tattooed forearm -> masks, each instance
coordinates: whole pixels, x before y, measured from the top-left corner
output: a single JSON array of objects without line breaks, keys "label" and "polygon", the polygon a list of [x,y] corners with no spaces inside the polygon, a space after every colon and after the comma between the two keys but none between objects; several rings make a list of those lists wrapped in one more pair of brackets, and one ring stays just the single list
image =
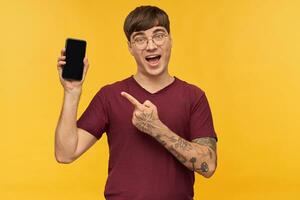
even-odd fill
[{"label": "tattooed forearm", "polygon": [[183,155],[177,151],[172,147],[167,148],[169,149],[169,150],[181,163],[185,163],[187,160],[187,158]]},{"label": "tattooed forearm", "polygon": [[207,173],[209,170],[208,164],[206,162],[202,162],[200,168],[195,168],[195,164],[197,160],[195,157],[192,157],[190,160],[191,164],[192,162],[192,167],[193,171],[198,171],[203,173]]},{"label": "tattooed forearm", "polygon": [[173,143],[177,141],[176,137],[175,136],[171,136],[165,135],[165,136],[169,141]]},{"label": "tattooed forearm", "polygon": [[193,149],[192,145],[187,141],[179,137],[176,138],[175,136],[166,136],[166,137],[169,141],[169,142],[173,143],[175,148],[182,148],[180,149],[188,151]]},{"label": "tattooed forearm", "polygon": [[216,139],[211,137],[205,137],[201,138],[198,138],[193,140],[192,142],[196,143],[200,145],[208,146],[209,147],[214,151],[216,151]]},{"label": "tattooed forearm", "polygon": [[[187,159],[181,154],[177,151],[171,146],[170,147],[166,147],[178,160],[182,163],[186,162]],[[156,135],[155,137],[157,140],[158,141],[164,146],[168,145],[167,144],[167,142],[163,140],[162,140],[160,135]],[[172,140],[175,139],[171,137],[168,139]]]},{"label": "tattooed forearm", "polygon": [[192,145],[188,142],[185,140],[179,137],[176,143],[175,144],[175,148],[180,148],[184,150],[189,151],[193,149]]},{"label": "tattooed forearm", "polygon": [[206,177],[210,177],[214,173],[215,167],[216,158],[214,150],[216,147],[215,141],[212,137],[212,141],[210,138],[202,138],[196,139],[190,142],[172,132],[171,130],[167,129],[163,129],[163,131],[152,136],[167,149],[171,153],[172,153],[175,158],[184,165],[191,170],[196,172]]},{"label": "tattooed forearm", "polygon": [[163,140],[162,140],[160,135],[156,135],[155,137],[159,143],[160,142],[163,146],[166,146],[168,144]]}]

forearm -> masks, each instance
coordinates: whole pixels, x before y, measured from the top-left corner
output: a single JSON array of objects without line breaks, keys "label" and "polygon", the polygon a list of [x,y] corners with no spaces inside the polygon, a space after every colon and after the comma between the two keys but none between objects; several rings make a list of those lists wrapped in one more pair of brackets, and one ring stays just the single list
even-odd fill
[{"label": "forearm", "polygon": [[71,93],[65,92],[64,95],[64,99],[63,104],[58,123],[56,128],[55,137],[55,153],[56,159],[60,162],[69,162],[72,160],[72,156],[75,152],[78,140],[77,129],[77,123],[76,125],[77,117],[77,111],[81,93]]},{"label": "forearm", "polygon": [[182,138],[175,133],[170,130],[169,128],[163,125],[154,132],[152,136],[159,142],[171,153],[184,165],[189,169],[198,173],[208,178],[214,173],[216,166],[216,154],[213,149],[207,146],[197,144],[186,140]]},{"label": "forearm", "polygon": [[129,94],[125,92],[122,92],[121,95],[128,99],[135,107],[133,114],[132,122],[135,127],[139,130],[153,137],[164,146],[170,152],[184,165],[190,170],[195,171],[208,178],[214,173],[216,166],[216,155],[215,150],[210,147],[203,142],[204,138],[192,140],[194,142],[190,142],[180,137],[175,133],[171,131],[168,127],[161,122],[158,115],[157,107],[151,102],[147,99],[142,105],[139,101]]}]

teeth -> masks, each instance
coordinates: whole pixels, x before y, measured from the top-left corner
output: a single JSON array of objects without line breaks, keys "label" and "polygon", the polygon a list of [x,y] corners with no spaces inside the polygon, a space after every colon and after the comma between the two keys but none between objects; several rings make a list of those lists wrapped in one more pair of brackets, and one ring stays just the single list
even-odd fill
[{"label": "teeth", "polygon": [[151,56],[146,56],[146,58],[153,58],[158,56],[160,55],[149,55]]}]

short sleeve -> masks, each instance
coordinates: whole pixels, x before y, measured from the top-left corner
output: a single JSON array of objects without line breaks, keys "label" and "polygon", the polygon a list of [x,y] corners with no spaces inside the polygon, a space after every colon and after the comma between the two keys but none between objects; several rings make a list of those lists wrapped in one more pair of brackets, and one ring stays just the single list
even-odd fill
[{"label": "short sleeve", "polygon": [[198,89],[194,94],[194,101],[192,104],[191,108],[190,127],[191,140],[202,137],[214,137],[217,141],[217,136],[214,129],[212,116],[208,101],[205,94],[202,90]]},{"label": "short sleeve", "polygon": [[100,89],[100,90],[93,98],[92,100],[77,122],[77,127],[85,130],[96,137],[99,140],[104,132],[106,132],[108,127],[108,119],[107,104],[105,96],[105,91],[104,87]]}]

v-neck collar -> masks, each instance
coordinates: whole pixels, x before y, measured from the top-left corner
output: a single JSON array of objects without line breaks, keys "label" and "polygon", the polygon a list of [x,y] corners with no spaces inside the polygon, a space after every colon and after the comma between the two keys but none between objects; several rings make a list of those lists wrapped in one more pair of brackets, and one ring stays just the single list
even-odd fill
[{"label": "v-neck collar", "polygon": [[130,77],[131,79],[134,83],[136,85],[145,92],[149,94],[150,95],[155,95],[162,92],[166,90],[175,84],[176,81],[177,83],[177,78],[178,77],[174,76],[173,75],[174,79],[171,83],[164,87],[153,93],[150,92],[143,87],[135,80],[134,75],[133,75]]}]

